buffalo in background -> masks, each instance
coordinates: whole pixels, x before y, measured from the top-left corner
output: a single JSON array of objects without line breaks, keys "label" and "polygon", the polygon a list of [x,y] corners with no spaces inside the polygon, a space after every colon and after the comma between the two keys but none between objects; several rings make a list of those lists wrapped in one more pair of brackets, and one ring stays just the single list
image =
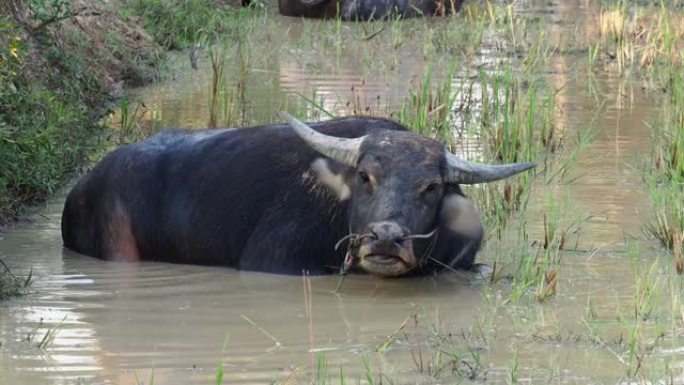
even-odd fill
[{"label": "buffalo in background", "polygon": [[374,20],[395,17],[407,18],[412,17],[444,15],[450,13],[455,13],[461,8],[462,0],[278,0],[279,11],[282,15],[289,16],[315,18],[334,18],[339,17],[344,20]]},{"label": "buffalo in background", "polygon": [[[408,131],[405,127],[391,120],[362,117],[343,118],[307,125],[283,113],[290,125],[273,125],[245,128],[192,131],[167,130],[141,142],[122,147],[107,156],[73,187],[65,203],[62,221],[62,236],[66,248],[103,259],[126,260],[149,260],[193,264],[218,265],[273,273],[300,274],[305,270],[315,275],[336,272],[345,263],[381,277],[431,273],[448,268],[471,268],[482,240],[483,229],[474,205],[463,194],[458,184],[473,184],[498,180],[532,168],[533,164],[486,165],[467,162],[446,151],[441,142]],[[350,246],[336,250],[336,246],[346,241]]]}]

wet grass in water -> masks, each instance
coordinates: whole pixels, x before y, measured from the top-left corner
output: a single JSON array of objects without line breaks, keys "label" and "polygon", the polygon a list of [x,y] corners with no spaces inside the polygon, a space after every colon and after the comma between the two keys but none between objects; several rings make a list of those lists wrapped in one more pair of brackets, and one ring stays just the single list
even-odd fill
[{"label": "wet grass in water", "polygon": [[224,66],[225,55],[221,52],[215,50],[211,50],[210,55],[212,74],[209,98],[209,122],[208,124],[210,128],[215,128],[219,127],[218,119],[219,109],[219,101],[220,95],[223,95],[222,100],[225,102],[224,115],[226,115],[226,109],[232,106],[231,100],[225,96],[225,89]]},{"label": "wet grass in water", "polygon": [[31,270],[26,277],[19,276],[15,275],[5,263],[0,258],[0,300],[4,300],[16,296],[28,293],[29,292],[34,278]]},{"label": "wet grass in water", "polygon": [[140,378],[137,373],[135,373],[135,377],[136,385],[154,385],[155,381],[155,376],[154,378],[155,371],[153,367],[150,372],[150,374],[147,381],[144,381],[146,380]]},{"label": "wet grass in water", "polygon": [[[440,127],[460,126],[464,137],[473,136],[475,145],[462,152],[468,159],[494,162],[539,161],[546,186],[556,183],[567,183],[575,180],[571,172],[576,156],[592,139],[591,130],[564,132],[556,124],[558,90],[551,87],[534,74],[556,52],[554,47],[540,42],[536,46],[525,38],[529,23],[517,20],[512,8],[502,11],[490,5],[473,8],[461,15],[467,27],[471,21],[477,21],[478,29],[471,33],[473,44],[461,64],[466,67],[476,54],[476,44],[481,44],[486,28],[503,29],[509,45],[503,50],[528,50],[535,53],[521,67],[499,63],[492,69],[486,66],[474,75],[452,70],[446,80],[436,77],[430,66],[412,86],[399,116],[404,124],[428,135],[440,138],[455,149],[463,148],[459,136]],[[528,177],[522,176],[504,183],[471,188],[468,193],[484,211],[487,228],[495,234],[507,224],[513,224],[515,250],[504,243],[500,255],[508,254],[500,277],[511,277],[488,286],[482,291],[504,289],[504,300],[492,300],[493,313],[521,312],[523,317],[532,317],[530,309],[553,305],[553,298],[563,285],[561,278],[564,251],[575,246],[585,217],[572,217],[567,213],[577,208],[558,206],[552,197],[548,198],[549,205],[538,218],[540,222],[546,221],[538,242],[531,246],[525,220],[511,221],[518,211],[524,218],[534,179],[534,173]],[[639,378],[649,364],[649,349],[653,349],[653,334],[643,333],[663,310],[652,307],[657,299],[653,293],[659,290],[659,268],[650,267],[634,275],[634,292],[629,305],[622,304],[622,309],[629,309],[629,314],[622,315],[619,322],[625,331],[621,340],[606,337],[605,331],[597,331],[605,345],[590,343],[590,335],[568,334],[565,338],[587,344],[591,348],[613,350],[626,367],[627,378]],[[375,24],[358,36],[370,37],[369,42],[388,41],[397,49],[411,43],[401,33],[415,28],[422,31],[422,52],[424,59],[435,53],[453,52],[458,43],[451,44],[443,36],[458,32],[456,27],[439,30],[423,25]],[[454,351],[447,356],[444,345],[434,344],[420,352],[414,351],[416,371],[431,379],[435,373],[446,374],[434,369],[449,358],[465,356]],[[520,382],[525,373],[526,355],[516,349],[510,362],[508,380],[512,383]],[[593,45],[588,55],[593,66],[603,62],[604,46],[611,44],[624,25],[604,35],[607,42]],[[628,34],[622,33],[623,56],[618,72],[636,71],[635,61],[629,57]],[[368,384],[390,380],[378,373],[368,357],[362,365]],[[495,341],[496,327],[482,320],[472,330],[478,329],[481,341]],[[590,299],[586,301],[590,321],[601,322],[601,312]],[[311,109],[336,115],[340,113],[316,97],[312,97],[318,106]],[[356,43],[336,39],[325,44],[336,49]],[[395,339],[383,351],[388,354],[400,348]],[[478,352],[476,361],[487,363],[489,356]],[[364,111],[362,103],[352,102],[355,111]],[[348,25],[341,25],[336,33],[343,34]],[[658,371],[649,372],[649,378],[658,378]],[[319,24],[311,23],[308,28],[322,28]],[[323,367],[319,360],[311,369]],[[614,325],[618,317],[613,315],[611,320]],[[432,66],[440,61],[433,57]],[[457,77],[463,84],[451,81]],[[500,242],[493,236],[489,242]],[[677,319],[671,312],[668,319]],[[383,64],[368,64],[380,68]]]},{"label": "wet grass in water", "polygon": [[209,120],[208,125],[210,128],[227,127],[234,127],[243,124],[246,116],[246,95],[247,77],[249,73],[249,54],[243,54],[242,44],[238,44],[239,67],[237,76],[237,80],[233,81],[225,71],[232,68],[226,68],[225,64],[226,56],[222,49],[211,49],[210,55],[212,74],[209,90]]},{"label": "wet grass in water", "polygon": [[[216,379],[215,383],[216,385],[220,385],[223,383],[224,371],[224,364],[222,359],[217,365],[216,375]],[[222,350],[222,352],[225,356],[226,350],[227,352],[228,343],[230,335],[226,335],[223,345]]]},{"label": "wet grass in water", "polygon": [[648,235],[657,239],[665,247],[673,251],[678,272],[682,272],[682,240],[684,236],[684,82],[680,73],[674,71],[671,75],[670,88],[670,97],[658,119],[651,127],[654,137],[654,141],[651,159],[651,164],[647,166],[647,172],[645,177],[651,196],[654,212],[653,216],[644,227],[644,232]]},{"label": "wet grass in water", "polygon": [[[468,100],[480,100],[476,106],[473,101],[463,107],[466,125],[480,140],[479,160],[492,163],[543,162],[546,156],[560,151],[564,140],[564,134],[554,126],[554,115],[556,111],[556,91],[549,89],[548,85],[541,81],[529,83],[513,73],[510,67],[499,73],[489,74],[483,71],[480,73],[479,82],[467,87],[469,94],[465,96]],[[518,176],[470,190],[470,195],[477,203],[483,214],[487,228],[499,234],[514,212],[525,208],[529,199],[531,186],[537,169]]]},{"label": "wet grass in water", "polygon": [[528,221],[525,217],[531,214],[526,212],[520,213],[512,224],[515,231],[505,231],[506,237],[490,238],[485,253],[494,253],[493,272],[490,279],[493,284],[504,282],[508,283],[505,293],[506,303],[521,304],[536,302],[543,303],[555,297],[560,283],[564,256],[569,251],[575,253],[584,251],[576,249],[580,239],[582,226],[589,218],[583,215],[569,203],[569,197],[562,198],[547,191],[546,205],[538,217],[542,225],[539,238],[532,240],[529,234]]},{"label": "wet grass in water", "polygon": [[122,98],[120,105],[120,114],[121,118],[119,126],[120,130],[119,133],[118,144],[121,145],[134,142],[141,140],[146,136],[142,129],[140,123],[147,111],[146,107],[141,102],[137,102],[132,109],[128,98]]},{"label": "wet grass in water", "polygon": [[398,335],[403,332],[403,331],[409,323],[409,322],[413,320],[414,324],[417,323],[417,313],[413,313],[406,318],[399,327],[398,329],[385,339],[386,340],[375,349],[376,352],[383,353],[387,351],[392,345],[395,342]]},{"label": "wet grass in water", "polygon": [[654,6],[636,6],[630,2],[622,0],[603,5],[597,20],[600,40],[591,42],[589,48],[589,62],[592,67],[600,62],[608,69],[615,68],[621,76],[634,76],[653,80],[656,82],[650,86],[655,89],[667,88],[667,79],[662,76],[674,68],[681,72],[683,61],[682,53],[684,32],[684,15],[680,12],[672,12],[674,6],[665,1],[655,2]]},{"label": "wet grass in water", "polygon": [[398,120],[420,134],[440,139],[449,145],[453,143],[454,139],[452,130],[454,118],[453,114],[455,101],[457,100],[459,92],[452,89],[452,80],[456,72],[457,64],[453,63],[441,82],[434,86],[433,69],[430,65],[426,70],[424,76],[420,82],[409,90],[409,94],[403,104]]},{"label": "wet grass in water", "polygon": [[554,249],[545,249],[541,247],[537,247],[524,254],[518,258],[518,263],[511,278],[511,282],[510,293],[508,297],[511,302],[516,303],[520,302],[524,298],[532,298],[539,302],[543,302],[555,296],[559,277],[560,256],[558,248]]}]

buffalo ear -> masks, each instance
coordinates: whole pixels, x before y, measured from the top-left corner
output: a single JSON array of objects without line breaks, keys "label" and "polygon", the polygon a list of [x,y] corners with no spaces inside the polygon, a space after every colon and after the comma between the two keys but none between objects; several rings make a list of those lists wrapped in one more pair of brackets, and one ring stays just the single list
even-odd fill
[{"label": "buffalo ear", "polygon": [[473,238],[481,236],[483,229],[479,214],[473,202],[458,193],[452,193],[444,196],[442,201],[441,210],[439,215],[440,227],[453,233],[460,234]]},{"label": "buffalo ear", "polygon": [[337,197],[339,201],[345,201],[351,197],[351,186],[347,184],[345,176],[351,168],[341,164],[341,163],[325,158],[318,158],[311,164],[311,168],[319,182],[324,185]]}]

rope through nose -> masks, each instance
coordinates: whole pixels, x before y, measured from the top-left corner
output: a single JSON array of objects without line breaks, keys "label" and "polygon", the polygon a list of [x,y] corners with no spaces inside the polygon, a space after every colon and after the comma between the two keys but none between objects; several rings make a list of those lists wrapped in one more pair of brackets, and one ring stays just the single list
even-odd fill
[{"label": "rope through nose", "polygon": [[399,238],[401,241],[412,239],[428,239],[432,237],[436,234],[437,230],[437,228],[436,228],[431,231],[431,232],[423,234],[414,234],[406,236]]}]

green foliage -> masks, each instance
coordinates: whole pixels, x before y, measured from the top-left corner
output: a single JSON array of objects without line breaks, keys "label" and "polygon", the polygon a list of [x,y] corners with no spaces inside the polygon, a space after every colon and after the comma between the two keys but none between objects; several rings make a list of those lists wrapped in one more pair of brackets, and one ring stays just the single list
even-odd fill
[{"label": "green foliage", "polygon": [[662,245],[674,251],[676,262],[681,258],[682,248],[682,241],[684,237],[684,81],[679,71],[673,71],[670,76],[670,97],[657,121],[651,126],[654,137],[654,145],[652,153],[652,164],[646,176],[646,181],[650,191],[654,209],[652,218],[644,227],[644,232],[660,241]]},{"label": "green foliage", "polygon": [[47,23],[72,16],[74,14],[71,10],[71,0],[31,0],[27,2],[28,7],[33,11],[33,18],[42,23]]},{"label": "green foliage", "polygon": [[[7,18],[2,18],[0,24],[0,84],[0,131],[0,221],[16,217],[22,204],[36,202],[45,198],[57,188],[65,175],[78,166],[88,151],[95,129],[89,122],[91,118],[86,105],[102,101],[103,95],[94,80],[84,75],[83,63],[73,56],[68,54],[57,44],[52,44],[43,51],[41,61],[37,60],[37,56],[30,56],[30,47],[26,46],[20,29]],[[31,67],[32,71],[23,71],[24,67]]]},{"label": "green foliage", "polygon": [[[466,100],[481,100],[477,107],[468,106],[464,108],[467,124],[474,133],[479,136],[483,146],[482,157],[485,162],[496,163],[541,162],[543,157],[560,151],[563,141],[562,133],[554,124],[557,91],[552,89],[544,80],[530,81],[515,73],[507,66],[503,71],[494,73],[480,72],[479,83],[472,83],[466,93]],[[480,189],[475,189],[470,196],[477,201],[486,223],[486,227],[499,233],[510,218],[512,213],[524,208],[529,200],[531,184],[536,171],[522,173],[518,176],[486,185]]]},{"label": "green foliage", "polygon": [[452,90],[452,84],[451,79],[455,76],[458,62],[453,62],[442,82],[437,82],[433,77],[433,69],[431,65],[427,67],[423,78],[420,83],[410,89],[409,94],[400,111],[399,120],[421,134],[436,137],[450,145],[453,140],[453,112],[455,103],[460,94],[460,90]]},{"label": "green foliage", "polygon": [[209,37],[219,36],[223,38],[236,33],[243,27],[244,15],[253,11],[249,8],[245,9],[237,9],[232,7],[217,5],[215,1],[207,0],[129,0],[124,3],[133,14],[142,17],[145,29],[152,35],[157,43],[169,49],[184,49]]},{"label": "green foliage", "polygon": [[1,38],[3,43],[0,47],[0,95],[10,92],[15,88],[12,83],[17,74],[20,65],[24,55],[23,41],[17,29],[6,19],[0,18],[0,35],[5,36]]}]

